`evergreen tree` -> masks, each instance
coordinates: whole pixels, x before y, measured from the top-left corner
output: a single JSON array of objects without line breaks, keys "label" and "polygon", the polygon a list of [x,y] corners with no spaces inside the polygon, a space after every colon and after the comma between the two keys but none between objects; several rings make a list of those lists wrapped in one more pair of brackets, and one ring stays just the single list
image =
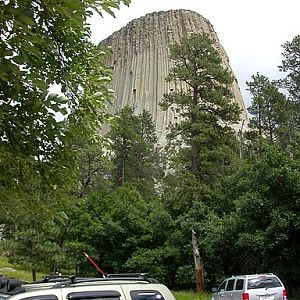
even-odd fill
[{"label": "evergreen tree", "polygon": [[182,282],[190,284],[194,279],[194,263],[191,246],[191,230],[196,231],[200,241],[200,251],[204,264],[204,268],[211,272],[212,270],[207,259],[212,257],[212,253],[203,249],[207,226],[207,217],[213,218],[214,212],[215,199],[221,185],[224,175],[230,171],[232,162],[238,154],[237,142],[233,128],[234,124],[238,122],[240,110],[234,102],[230,87],[233,81],[232,75],[223,65],[214,41],[205,34],[194,34],[170,48],[173,65],[167,80],[171,82],[175,81],[175,86],[182,86],[181,90],[175,90],[165,95],[161,104],[164,109],[175,110],[178,115],[178,122],[170,126],[167,148],[170,152],[170,170],[164,181],[164,192],[162,199],[168,212],[174,217],[177,229],[173,234],[179,240],[174,240],[171,244],[172,248],[178,251],[178,264],[174,265],[175,278],[183,278],[185,272],[190,279]]},{"label": "evergreen tree", "polygon": [[161,165],[161,157],[160,150],[157,143],[157,139],[155,131],[155,126],[152,120],[150,113],[145,111],[138,116],[134,115],[133,109],[129,107],[124,107],[117,116],[113,124],[109,134],[112,144],[112,160],[116,170],[114,175],[115,181],[118,186],[123,186],[125,182],[133,184],[145,196],[148,192],[148,196],[155,192],[155,185],[163,175]]},{"label": "evergreen tree", "polygon": [[299,153],[300,135],[300,36],[298,35],[290,42],[286,42],[283,46],[284,52],[282,53],[284,58],[281,65],[279,70],[287,73],[286,77],[281,81],[282,87],[287,89],[288,93],[288,97],[290,102],[292,115],[291,117],[289,129],[290,131],[290,144],[293,144],[293,150],[294,154],[299,158],[300,157]]},{"label": "evergreen tree", "polygon": [[295,36],[292,42],[286,42],[283,46],[284,51],[282,54],[284,58],[282,64],[279,68],[281,72],[286,72],[287,74],[286,78],[282,81],[283,87],[287,88],[289,94],[293,100],[299,104],[300,100],[300,35]]},{"label": "evergreen tree", "polygon": [[292,113],[291,108],[291,104],[283,93],[279,92],[276,82],[268,80],[268,78],[257,73],[258,74],[252,76],[252,81],[247,82],[248,88],[252,97],[252,103],[248,110],[252,115],[249,127],[261,137],[264,138],[273,143],[281,143],[285,148],[287,145],[291,129],[289,125]]},{"label": "evergreen tree", "polygon": [[112,184],[111,171],[112,173],[112,164],[108,152],[109,147],[109,143],[105,137],[98,136],[91,139],[85,138],[77,139],[77,140],[73,147],[74,147],[76,155],[77,175],[79,182],[79,190],[76,195],[77,195],[81,198],[86,196],[90,193],[103,189],[107,189],[111,188]]},{"label": "evergreen tree", "polygon": [[[232,211],[223,217],[223,221],[219,228],[220,232],[226,232],[227,239],[222,246],[223,263],[230,267],[229,272],[234,273],[248,273],[253,272],[258,273],[267,270],[278,274],[290,284],[299,285],[298,273],[300,268],[297,252],[300,246],[299,233],[299,224],[300,218],[299,209],[300,163],[275,144],[262,142],[259,153],[252,152],[250,156],[244,160],[238,171],[226,180],[223,197],[229,201],[228,208]],[[289,268],[293,264],[293,271]]]},{"label": "evergreen tree", "polygon": [[174,151],[172,157],[176,165],[191,172],[196,178],[206,182],[216,182],[218,177],[222,172],[222,168],[228,166],[233,154],[236,149],[235,139],[233,133],[232,125],[239,120],[239,108],[233,101],[230,86],[233,81],[233,77],[229,71],[223,67],[221,58],[213,40],[209,38],[206,34],[194,34],[189,37],[176,44],[171,47],[171,58],[174,63],[167,80],[185,83],[185,87],[180,90],[176,90],[165,95],[161,104],[164,109],[174,108],[179,114],[180,118],[180,122],[172,125],[170,129],[169,140],[170,149]]}]

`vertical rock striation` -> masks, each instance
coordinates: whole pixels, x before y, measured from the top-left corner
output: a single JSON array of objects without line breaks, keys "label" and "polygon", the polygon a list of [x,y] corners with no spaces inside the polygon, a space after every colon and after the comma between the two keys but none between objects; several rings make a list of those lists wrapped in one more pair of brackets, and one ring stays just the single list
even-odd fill
[{"label": "vertical rock striation", "polygon": [[[164,145],[166,130],[169,124],[177,121],[176,113],[170,109],[167,111],[162,111],[159,106],[159,102],[163,99],[163,94],[173,90],[182,89],[186,88],[183,83],[173,82],[168,83],[165,79],[168,75],[171,64],[169,48],[170,45],[193,33],[206,33],[213,37],[217,42],[217,48],[219,49],[224,65],[231,70],[228,57],[223,48],[219,43],[217,36],[212,26],[209,21],[197,13],[186,10],[173,10],[152,13],[138,19],[133,20],[129,24],[113,34],[99,44],[112,47],[112,55],[108,63],[113,69],[113,88],[116,93],[116,99],[110,111],[114,113],[126,105],[133,106],[136,114],[140,113],[145,109],[151,112],[153,119],[156,123],[158,136],[161,141]],[[241,119],[247,120],[247,113],[239,88],[237,81],[235,80],[232,86],[232,90],[234,98],[242,110]]]}]

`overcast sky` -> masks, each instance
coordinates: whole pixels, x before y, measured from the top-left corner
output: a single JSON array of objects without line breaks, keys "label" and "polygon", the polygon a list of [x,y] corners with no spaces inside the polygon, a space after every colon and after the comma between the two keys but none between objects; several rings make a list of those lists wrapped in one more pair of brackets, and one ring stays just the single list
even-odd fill
[{"label": "overcast sky", "polygon": [[251,100],[249,95],[246,91],[246,81],[251,80],[251,76],[257,72],[267,76],[271,79],[276,79],[280,76],[277,66],[281,64],[282,58],[281,54],[283,50],[282,45],[287,41],[291,41],[295,36],[300,34],[300,0],[182,0],[132,0],[130,7],[122,6],[120,10],[115,12],[116,18],[106,15],[102,18],[96,16],[91,19],[92,39],[96,44],[114,32],[120,29],[134,19],[156,11],[175,9],[188,9],[197,12],[210,21],[214,28],[222,45],[229,56],[230,64],[238,80],[243,97],[247,107],[249,106]]}]

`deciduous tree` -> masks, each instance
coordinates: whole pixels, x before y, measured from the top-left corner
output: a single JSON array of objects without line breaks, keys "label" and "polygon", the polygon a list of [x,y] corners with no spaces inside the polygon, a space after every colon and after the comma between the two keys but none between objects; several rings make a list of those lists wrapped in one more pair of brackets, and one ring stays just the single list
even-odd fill
[{"label": "deciduous tree", "polygon": [[[60,211],[66,212],[69,201],[64,195],[68,194],[74,169],[72,142],[74,136],[92,136],[106,117],[105,110],[106,104],[112,96],[112,92],[107,85],[110,81],[111,70],[103,64],[104,53],[90,42],[90,30],[87,19],[93,11],[113,13],[112,9],[119,8],[121,3],[129,4],[130,0],[112,0],[66,1],[58,2],[50,0],[8,0],[0,2],[0,159],[0,170],[1,174],[0,185],[1,219],[7,224],[7,228],[18,241],[18,248],[28,249],[27,255],[32,262],[32,266],[37,266],[45,256],[43,242],[52,239],[45,227],[51,224],[53,232],[57,233],[60,229],[54,220]],[[53,84],[60,85],[63,96],[48,93],[48,89]],[[40,249],[40,255],[25,246],[33,241],[35,249]],[[32,208],[32,213],[26,214],[28,207]],[[11,247],[11,254],[21,254],[17,250],[13,253]]]}]

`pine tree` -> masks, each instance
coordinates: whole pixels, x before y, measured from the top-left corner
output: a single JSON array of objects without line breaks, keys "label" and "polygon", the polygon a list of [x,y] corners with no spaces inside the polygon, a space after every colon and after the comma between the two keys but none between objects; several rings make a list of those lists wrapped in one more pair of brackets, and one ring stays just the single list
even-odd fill
[{"label": "pine tree", "polygon": [[290,131],[290,144],[293,144],[293,154],[299,158],[300,154],[299,152],[300,136],[300,36],[298,35],[293,38],[292,42],[286,42],[283,46],[284,51],[283,53],[284,59],[282,62],[282,66],[279,67],[280,71],[286,72],[287,74],[285,78],[281,81],[282,87],[287,89],[288,93],[288,98],[290,102],[292,115],[291,116],[289,129]]},{"label": "pine tree", "polygon": [[260,137],[264,137],[271,143],[277,142],[286,146],[287,140],[286,140],[289,133],[288,127],[291,116],[291,104],[283,93],[280,92],[275,81],[271,81],[266,77],[258,73],[252,76],[252,81],[247,82],[248,88],[252,96],[252,103],[248,110],[252,116],[250,126],[253,131],[257,132]]},{"label": "pine tree", "polygon": [[235,141],[233,134],[232,125],[239,120],[239,108],[233,101],[230,86],[233,81],[233,77],[229,70],[225,69],[214,41],[207,34],[194,34],[185,39],[179,44],[174,44],[171,48],[171,58],[175,64],[170,71],[167,81],[172,81],[184,83],[186,88],[180,90],[176,90],[165,95],[161,105],[165,109],[171,108],[176,110],[179,114],[181,121],[171,126],[171,130],[169,136],[169,145],[173,152],[173,158],[177,166],[189,171],[198,179],[209,181],[216,176],[221,169],[221,167],[229,164],[232,151],[235,147]]},{"label": "pine tree", "polygon": [[286,77],[282,82],[284,87],[288,90],[289,94],[294,101],[300,103],[300,35],[298,35],[290,42],[286,42],[283,46],[284,52],[281,54],[284,56],[284,60],[282,62],[282,66],[279,67],[280,71],[288,73]]},{"label": "pine tree", "polygon": [[149,112],[144,111],[139,115],[134,115],[133,109],[127,106],[122,109],[117,116],[111,129],[109,136],[112,142],[113,162],[116,169],[114,173],[115,183],[119,186],[123,186],[125,182],[133,184],[139,191],[142,195],[154,193],[155,185],[162,175],[161,160],[160,161],[161,156],[155,131],[155,125]]}]

